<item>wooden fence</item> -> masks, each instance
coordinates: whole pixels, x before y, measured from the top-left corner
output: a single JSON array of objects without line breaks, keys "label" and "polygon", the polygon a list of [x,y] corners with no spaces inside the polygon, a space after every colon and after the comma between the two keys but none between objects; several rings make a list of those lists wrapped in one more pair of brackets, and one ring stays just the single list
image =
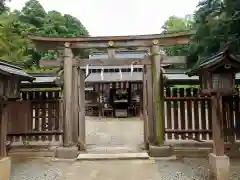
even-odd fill
[{"label": "wooden fence", "polygon": [[[195,140],[199,141],[210,140],[212,139],[212,125],[211,102],[210,97],[204,97],[200,95],[198,88],[166,88],[165,93],[165,100],[164,104],[165,110],[165,127],[166,140]],[[224,111],[223,116],[224,122],[223,127],[228,128],[233,128],[240,127],[240,122],[238,119],[240,118],[239,107],[239,89],[237,89],[237,95],[223,98],[223,107]],[[234,134],[236,140],[240,140],[239,134]],[[230,119],[230,121],[226,121],[226,119]]]},{"label": "wooden fence", "polygon": [[[24,91],[21,92],[22,100],[17,102],[10,103],[7,108],[8,128],[8,140],[16,142],[29,141],[60,141],[63,133],[62,130],[62,124],[61,111],[62,102],[60,99],[60,91]],[[202,97],[199,92],[199,88],[166,88],[165,93],[165,100],[164,104],[165,108],[165,124],[166,140],[191,140],[191,139],[199,141],[204,140],[211,140],[212,138],[211,132],[212,128],[211,101],[209,97]],[[230,97],[225,97],[223,100],[224,116],[224,127],[229,128],[233,128],[240,127],[240,109],[239,92],[237,95]],[[240,140],[240,136],[238,133],[234,133],[235,139]],[[226,121],[226,119],[230,119],[230,121]]]},{"label": "wooden fence", "polygon": [[60,91],[21,91],[22,100],[20,101],[11,103],[7,108],[8,111],[7,115],[8,121],[8,140],[12,142],[13,141],[55,141],[59,141],[62,134],[62,125],[60,115],[59,117],[61,104],[60,95]]}]

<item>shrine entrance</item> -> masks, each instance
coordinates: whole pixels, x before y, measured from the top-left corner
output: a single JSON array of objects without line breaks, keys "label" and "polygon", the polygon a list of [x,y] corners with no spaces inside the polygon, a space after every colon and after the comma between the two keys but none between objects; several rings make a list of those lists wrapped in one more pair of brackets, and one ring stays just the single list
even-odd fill
[{"label": "shrine entrance", "polygon": [[[129,36],[92,37],[66,38],[43,37],[29,36],[32,41],[40,48],[55,49],[62,50],[63,54],[63,60],[61,64],[64,73],[62,73],[63,87],[63,98],[64,102],[63,113],[63,124],[64,130],[63,147],[71,147],[78,145],[81,150],[86,149],[86,138],[85,105],[85,79],[89,74],[85,68],[89,66],[115,66],[126,65],[130,66],[139,65],[144,65],[142,76],[143,82],[141,117],[144,123],[144,148],[148,149],[149,144],[156,145],[163,145],[165,140],[164,115],[164,98],[163,94],[164,90],[163,79],[163,74],[161,65],[166,64],[185,64],[186,62],[185,57],[167,57],[161,54],[161,47],[188,43],[192,33],[186,32],[180,33],[164,34]],[[83,59],[79,57],[74,57],[72,49],[94,49],[94,48],[107,50],[108,54],[108,58],[104,59]],[[130,48],[128,47],[140,48],[144,48],[148,50],[148,55],[143,58],[119,59],[115,54],[117,48]]]}]

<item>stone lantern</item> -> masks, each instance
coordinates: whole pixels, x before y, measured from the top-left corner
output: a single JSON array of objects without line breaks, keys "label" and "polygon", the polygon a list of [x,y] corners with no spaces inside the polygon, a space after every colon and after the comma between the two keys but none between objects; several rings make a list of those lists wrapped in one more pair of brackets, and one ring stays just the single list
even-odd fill
[{"label": "stone lantern", "polygon": [[201,85],[201,90],[202,94],[211,97],[212,113],[212,125],[213,147],[213,153],[209,154],[210,171],[210,175],[215,178],[219,180],[230,180],[229,159],[225,154],[224,141],[223,112],[224,114],[223,104],[222,100],[223,96],[232,96],[235,91],[235,76],[237,72],[240,72],[240,58],[232,53],[228,45],[223,51],[208,59],[200,63],[194,68],[186,73],[190,76],[197,75],[200,77]]}]

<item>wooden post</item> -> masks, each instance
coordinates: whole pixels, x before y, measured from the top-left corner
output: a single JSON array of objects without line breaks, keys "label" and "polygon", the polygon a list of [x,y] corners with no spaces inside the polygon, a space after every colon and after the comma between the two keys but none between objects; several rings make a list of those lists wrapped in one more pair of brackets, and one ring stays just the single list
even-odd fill
[{"label": "wooden post", "polygon": [[64,56],[64,96],[63,94],[64,100],[64,124],[63,122],[64,127],[64,131],[63,146],[68,147],[73,145],[72,130],[72,87],[72,74],[73,58],[72,49],[71,51],[70,45],[69,43],[65,43]]},{"label": "wooden post", "polygon": [[73,143],[76,144],[78,143],[78,130],[79,116],[78,109],[79,111],[78,98],[79,94],[78,87],[78,72],[77,67],[73,67],[72,78],[72,131]]},{"label": "wooden post", "polygon": [[7,121],[4,111],[5,110],[1,104],[0,111],[0,159],[4,157],[6,157],[7,153],[6,155],[6,145],[7,129]]},{"label": "wooden post", "polygon": [[147,81],[146,72],[146,68],[144,65],[143,70],[143,75],[142,92],[142,114],[144,126],[144,141],[145,149],[148,149],[149,144],[148,140],[149,134],[148,129],[148,125],[147,108]]},{"label": "wooden post", "polygon": [[79,69],[78,72],[78,89],[79,95],[78,99],[79,105],[79,111],[78,109],[79,115],[79,135],[78,139],[80,147],[80,150],[86,150],[86,130],[85,119],[85,72],[83,70]]},{"label": "wooden post", "polygon": [[114,59],[115,57],[115,48],[108,48],[108,58],[110,59]]},{"label": "wooden post", "polygon": [[161,69],[161,61],[160,48],[158,44],[156,43],[152,46],[151,51],[152,59],[151,57],[152,67],[153,87],[153,96],[154,102],[153,100],[154,106],[154,117],[156,130],[156,134],[157,144],[159,145],[163,145],[164,143],[165,137],[164,116],[164,108],[163,89],[163,79]]},{"label": "wooden post", "polygon": [[147,108],[148,130],[148,143],[152,145],[156,143],[156,135],[155,126],[153,110],[153,89],[152,74],[151,65],[146,65],[146,71],[147,87]]},{"label": "wooden post", "polygon": [[213,151],[216,155],[217,156],[224,156],[224,139],[222,123],[223,118],[222,103],[222,97],[220,96],[213,96],[212,99],[212,126],[213,144]]}]

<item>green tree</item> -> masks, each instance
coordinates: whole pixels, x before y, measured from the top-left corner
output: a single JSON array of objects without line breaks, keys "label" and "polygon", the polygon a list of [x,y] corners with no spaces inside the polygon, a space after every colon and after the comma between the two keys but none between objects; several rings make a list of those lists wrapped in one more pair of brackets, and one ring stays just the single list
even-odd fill
[{"label": "green tree", "polygon": [[0,14],[8,10],[10,9],[6,6],[6,2],[9,2],[11,0],[0,0]]},{"label": "green tree", "polygon": [[18,64],[23,64],[28,61],[29,58],[27,52],[29,45],[30,44],[28,39],[23,38],[17,28],[19,23],[18,20],[17,16],[11,13],[7,12],[4,13],[0,15],[0,59],[13,62],[13,63]]},{"label": "green tree", "polygon": [[[169,17],[169,18],[164,24],[162,27],[163,31],[163,33],[169,33],[178,32],[182,31],[191,30],[193,26],[193,18],[191,15],[187,15],[183,18],[174,16]],[[164,48],[164,50],[168,56],[189,56],[189,58],[191,58],[189,55],[189,44],[185,44],[187,45],[176,45]]]},{"label": "green tree", "polygon": [[193,21],[193,17],[191,15],[187,15],[183,18],[175,16],[171,16],[167,21],[166,20],[163,26],[162,25],[163,33],[167,33],[183,31],[187,30],[192,29]]},{"label": "green tree", "polygon": [[215,54],[221,50],[227,43],[231,43],[233,46],[235,51],[239,53],[240,51],[240,35],[239,31],[240,27],[240,1],[234,0],[204,0],[199,3],[198,8],[195,13],[194,16],[195,21],[194,26],[196,33],[191,44],[190,49],[190,53],[199,56],[199,61]]}]

